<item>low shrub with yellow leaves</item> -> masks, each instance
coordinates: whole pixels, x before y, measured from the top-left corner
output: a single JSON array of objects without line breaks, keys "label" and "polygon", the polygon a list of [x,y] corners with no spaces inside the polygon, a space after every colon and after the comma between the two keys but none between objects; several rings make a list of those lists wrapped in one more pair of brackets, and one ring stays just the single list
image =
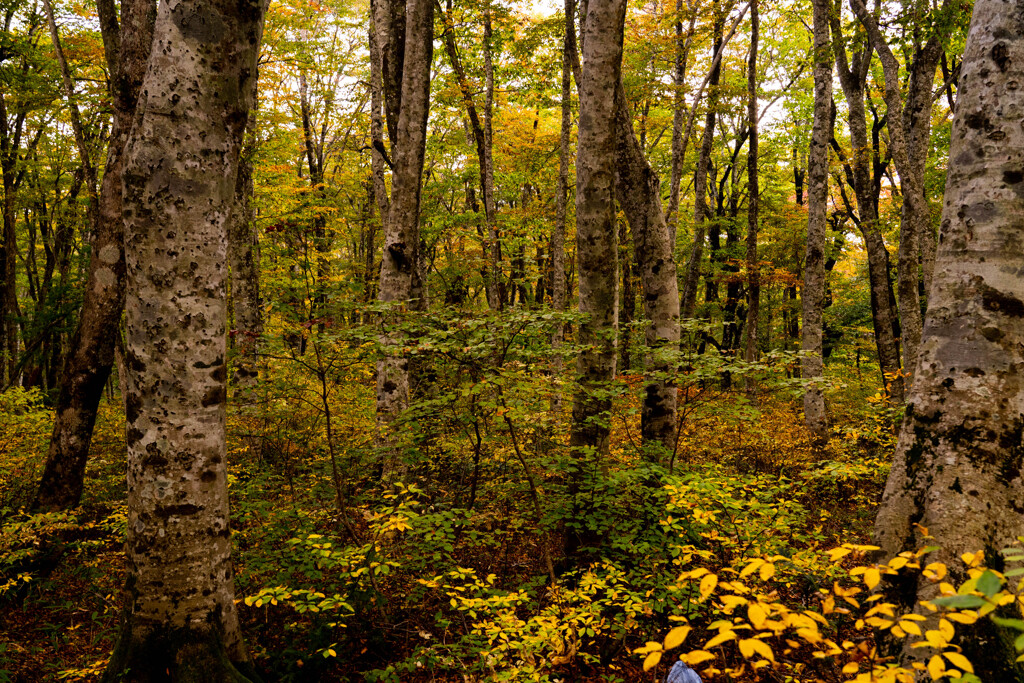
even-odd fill
[{"label": "low shrub with yellow leaves", "polygon": [[[934,681],[946,678],[979,683],[974,667],[957,643],[958,629],[987,618],[1004,628],[1022,632],[1015,640],[1017,651],[1024,651],[1024,619],[1003,617],[999,608],[1014,606],[1019,614],[1024,603],[1024,580],[1014,585],[1011,580],[1024,575],[1024,567],[1002,572],[983,566],[984,552],[966,553],[961,558],[968,578],[957,587],[945,580],[951,575],[945,563],[925,561],[937,547],[902,553],[882,564],[855,564],[878,547],[847,543],[819,555],[826,556],[836,577],[831,586],[818,589],[815,605],[795,605],[786,599],[791,594],[787,580],[791,559],[782,557],[755,558],[742,567],[723,567],[717,575],[701,569],[682,573],[678,580],[696,582],[699,598],[705,606],[697,618],[669,617],[685,623],[670,630],[662,642],[650,641],[633,652],[644,657],[643,669],[650,672],[663,663],[666,652],[691,643],[677,658],[693,667],[700,667],[704,681],[741,679],[768,667],[785,681],[851,681],[857,683],[912,683],[925,675]],[[885,593],[877,590],[884,578],[906,573],[921,576],[935,587],[936,598],[918,603],[908,612],[885,600]],[[921,657],[905,663],[884,654],[883,640],[905,640],[909,652],[921,651]],[[1005,562],[1024,562],[1024,549],[1013,548],[1002,551]]]}]

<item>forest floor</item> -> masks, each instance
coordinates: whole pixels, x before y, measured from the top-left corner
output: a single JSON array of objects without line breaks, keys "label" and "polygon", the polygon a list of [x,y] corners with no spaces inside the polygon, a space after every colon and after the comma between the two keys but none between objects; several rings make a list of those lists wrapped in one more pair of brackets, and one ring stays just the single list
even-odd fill
[{"label": "forest floor", "polygon": [[[615,404],[611,452],[591,481],[583,516],[595,546],[573,564],[563,558],[567,404],[552,412],[549,393],[517,395],[507,375],[496,402],[484,391],[434,398],[410,424],[416,484],[382,489],[372,469],[373,399],[369,367],[340,363],[330,381],[295,380],[294,367],[276,367],[249,406],[229,410],[229,472],[239,607],[251,654],[268,681],[662,681],[669,660],[645,673],[637,649],[684,622],[705,635],[714,634],[716,615],[730,614],[728,591],[797,610],[819,605],[835,574],[824,553],[842,543],[865,543],[893,450],[893,414],[877,394],[877,383],[849,367],[829,391],[834,436],[826,451],[813,448],[792,390],[754,394],[695,385],[683,387],[680,442],[668,468],[646,467],[635,448],[640,376],[625,376]],[[82,507],[65,514],[29,515],[23,511],[40,472],[52,417],[38,396],[9,392],[0,399],[0,681],[97,680],[114,645],[122,606],[124,502],[122,417],[116,392],[105,399],[99,416]],[[694,663],[706,680],[845,680],[841,668],[857,657],[813,655],[790,640],[769,670],[746,662],[749,656],[717,646],[717,661]],[[325,441],[325,406],[329,406],[334,440]],[[550,586],[549,561],[558,583]]]}]

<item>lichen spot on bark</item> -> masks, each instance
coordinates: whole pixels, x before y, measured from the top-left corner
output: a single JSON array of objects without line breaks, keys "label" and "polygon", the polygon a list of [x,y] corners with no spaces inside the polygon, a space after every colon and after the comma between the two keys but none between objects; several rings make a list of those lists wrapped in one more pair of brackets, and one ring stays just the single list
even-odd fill
[{"label": "lichen spot on bark", "polygon": [[107,264],[112,265],[118,262],[120,259],[121,252],[119,247],[114,244],[108,244],[101,249],[98,254],[100,261]]},{"label": "lichen spot on bark", "polygon": [[112,270],[107,267],[101,267],[96,270],[94,275],[96,283],[96,288],[102,290],[113,286],[116,282],[116,278]]}]

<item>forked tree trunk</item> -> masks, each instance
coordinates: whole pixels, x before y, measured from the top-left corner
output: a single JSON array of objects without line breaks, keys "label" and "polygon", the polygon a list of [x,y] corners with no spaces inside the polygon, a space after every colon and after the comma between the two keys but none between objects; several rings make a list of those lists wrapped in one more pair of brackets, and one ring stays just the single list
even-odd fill
[{"label": "forked tree trunk", "polygon": [[40,510],[53,510],[74,507],[80,501],[91,439],[99,403],[114,360],[114,348],[125,301],[124,221],[122,213],[122,175],[125,161],[124,151],[134,117],[152,40],[155,9],[151,3],[139,0],[122,0],[120,29],[112,3],[100,2],[98,6],[111,79],[114,114],[98,205],[98,220],[93,229],[87,280],[78,325],[70,342],[61,377],[53,428],[45,466],[33,507]]},{"label": "forked tree trunk", "polygon": [[[963,62],[952,134],[938,255],[919,362],[895,456],[875,525],[875,539],[888,557],[934,543],[942,547],[935,558],[957,569],[961,553],[983,550],[990,567],[1003,568],[1000,553],[1024,533],[1024,466],[1020,455],[1024,416],[1024,281],[1020,274],[1024,245],[1019,238],[1024,219],[1024,131],[1020,124],[1024,90],[1008,86],[1024,79],[1024,33],[1019,29],[1024,3],[1020,0],[978,0],[975,4]],[[1024,681],[1011,640],[983,619],[959,642],[982,681]],[[937,588],[924,579],[920,584],[900,587],[903,598],[931,599]],[[935,541],[921,542],[915,538],[915,525],[925,526]]]},{"label": "forked tree trunk", "polygon": [[876,186],[871,177],[871,149],[868,144],[865,94],[867,79],[870,72],[872,51],[869,47],[854,49],[851,60],[847,55],[838,14],[831,17],[832,38],[837,70],[848,108],[848,125],[850,133],[851,163],[854,190],[857,200],[858,227],[863,237],[867,254],[871,307],[877,353],[884,383],[891,398],[898,406],[904,399],[904,383],[900,371],[899,349],[894,332],[895,310],[890,303],[889,257],[879,225],[874,190]]},{"label": "forked tree trunk", "polygon": [[[831,137],[832,80],[831,57],[829,50],[829,0],[813,0],[814,82],[814,117],[808,155],[808,221],[804,281],[802,296],[803,317],[801,347],[805,355],[801,359],[802,378],[811,382],[820,380],[823,375],[823,307],[825,291],[825,244],[826,240],[829,145]],[[823,392],[820,387],[812,384],[806,388],[803,401],[806,425],[821,446],[828,441],[828,426]]]},{"label": "forked tree trunk", "polygon": [[251,668],[236,613],[229,524],[225,435],[227,223],[233,208],[238,159],[251,97],[265,9],[264,0],[185,0],[160,3],[153,34],[153,47],[142,87],[141,107],[125,151],[124,186],[127,280],[126,321],[128,493],[127,554],[129,569],[125,621],[104,677],[104,681],[244,681]]},{"label": "forked tree trunk", "polygon": [[646,384],[641,415],[642,438],[647,457],[655,460],[674,450],[677,410],[677,391],[670,356],[679,341],[679,297],[675,263],[672,253],[671,237],[662,210],[659,178],[650,166],[632,128],[632,116],[620,78],[616,91],[616,195],[629,222],[643,292],[644,314],[651,323],[646,330],[648,380]]},{"label": "forked tree trunk", "polygon": [[402,337],[394,328],[400,320],[400,309],[407,304],[416,310],[422,305],[419,264],[419,214],[422,170],[424,164],[430,89],[430,72],[433,43],[433,0],[409,0],[404,11],[406,29],[404,55],[401,104],[395,136],[392,140],[394,164],[389,212],[384,228],[384,245],[381,264],[379,301],[399,306],[382,318],[380,337],[385,355],[377,364],[376,401],[379,436],[378,442],[385,481],[404,476],[405,470],[390,435],[394,422],[409,405],[410,389],[409,359],[401,354]]},{"label": "forked tree trunk", "polygon": [[[920,248],[924,232],[930,229],[930,210],[924,193],[924,175],[930,126],[931,86],[942,51],[938,25],[933,27],[934,32],[924,47],[917,51],[911,70],[910,85],[912,89],[908,94],[909,109],[905,111],[899,74],[899,64],[877,22],[862,0],[851,0],[851,7],[866,29],[871,42],[881,61],[884,80],[884,98],[887,110],[890,150],[899,175],[903,200],[897,265],[900,324],[902,333],[903,367],[909,387],[913,382],[922,332],[921,302],[919,292],[919,270]],[[941,12],[945,11],[949,0],[944,0]],[[926,261],[926,271],[932,267]]]}]

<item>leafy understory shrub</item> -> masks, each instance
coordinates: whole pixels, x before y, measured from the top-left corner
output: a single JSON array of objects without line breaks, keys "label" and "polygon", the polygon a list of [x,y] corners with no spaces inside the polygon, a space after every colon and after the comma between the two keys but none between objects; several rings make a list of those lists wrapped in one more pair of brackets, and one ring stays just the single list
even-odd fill
[{"label": "leafy understory shrub", "polygon": [[[795,605],[786,599],[791,585],[774,567],[786,558],[756,558],[737,571],[737,567],[722,568],[719,576],[700,569],[680,575],[680,580],[699,581],[698,590],[706,608],[698,617],[670,616],[683,624],[670,630],[662,641],[650,641],[632,652],[643,656],[643,670],[656,671],[667,652],[689,642],[692,646],[677,658],[700,671],[705,681],[733,680],[761,670],[771,670],[787,681],[852,681],[856,683],[912,683],[924,675],[935,681],[945,678],[980,683],[973,666],[957,643],[958,630],[987,618],[999,626],[1021,632],[1014,643],[1018,652],[1024,651],[1024,619],[1003,617],[1001,608],[1013,607],[1019,614],[1024,603],[1024,581],[1011,580],[1024,575],[1024,566],[1002,572],[983,566],[984,552],[966,553],[961,558],[967,578],[957,587],[947,581],[951,575],[946,564],[926,560],[937,547],[902,553],[883,564],[859,564],[855,562],[878,547],[848,543],[823,553],[834,566],[821,574],[836,576],[830,587],[819,588],[813,605]],[[898,577],[902,580],[922,578],[934,585],[938,598],[920,603],[908,612],[885,600],[885,593],[877,590],[884,578]],[[885,654],[884,642],[904,641],[917,660],[903,663]],[[1016,546],[1002,552],[1008,563],[1024,563],[1024,550]]]}]

